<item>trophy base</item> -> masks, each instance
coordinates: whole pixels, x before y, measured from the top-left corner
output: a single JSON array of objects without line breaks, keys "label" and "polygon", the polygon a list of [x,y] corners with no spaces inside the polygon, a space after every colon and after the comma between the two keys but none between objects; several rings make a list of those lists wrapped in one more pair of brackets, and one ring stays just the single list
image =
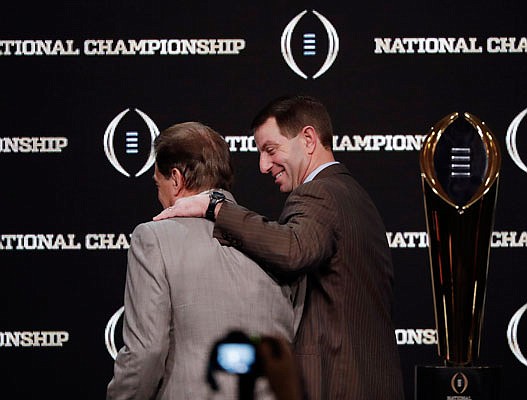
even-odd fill
[{"label": "trophy base", "polygon": [[415,366],[415,400],[501,400],[501,367],[480,366],[466,367],[426,366]]}]

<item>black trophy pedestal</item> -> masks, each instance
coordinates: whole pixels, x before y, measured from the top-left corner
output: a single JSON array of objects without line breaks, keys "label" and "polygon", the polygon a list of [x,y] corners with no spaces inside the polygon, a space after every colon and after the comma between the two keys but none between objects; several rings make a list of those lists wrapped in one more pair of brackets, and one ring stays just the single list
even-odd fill
[{"label": "black trophy pedestal", "polygon": [[501,367],[478,366],[474,367],[419,366],[415,366],[415,400],[501,400]]}]

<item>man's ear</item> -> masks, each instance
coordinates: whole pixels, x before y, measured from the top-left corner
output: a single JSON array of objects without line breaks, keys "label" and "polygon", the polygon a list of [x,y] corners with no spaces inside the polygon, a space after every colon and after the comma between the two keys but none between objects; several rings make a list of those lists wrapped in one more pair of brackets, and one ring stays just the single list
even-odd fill
[{"label": "man's ear", "polygon": [[172,168],[171,173],[171,178],[174,189],[175,196],[179,195],[180,192],[184,189],[185,185],[185,181],[184,177],[180,171],[180,170],[176,168]]},{"label": "man's ear", "polygon": [[317,146],[318,136],[314,127],[312,126],[305,126],[302,131],[301,134],[303,138],[308,155],[309,154],[313,154]]}]

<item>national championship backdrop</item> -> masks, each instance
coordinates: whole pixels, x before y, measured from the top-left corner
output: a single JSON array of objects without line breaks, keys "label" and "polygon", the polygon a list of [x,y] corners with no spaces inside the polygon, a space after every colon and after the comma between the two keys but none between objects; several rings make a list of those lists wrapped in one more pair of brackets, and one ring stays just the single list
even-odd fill
[{"label": "national championship backdrop", "polygon": [[385,222],[395,269],[395,336],[400,350],[407,399],[413,399],[414,366],[439,364],[430,279],[426,229],[419,166],[419,150],[432,125],[451,112],[468,112],[483,120],[499,140],[503,159],[491,251],[480,358],[482,364],[503,366],[504,399],[523,392],[527,370],[527,4],[519,1],[502,2],[345,2],[339,1],[196,2],[80,1],[2,5],[0,15],[0,119],[0,181],[2,185],[0,229],[0,363],[2,367],[2,392],[20,399],[102,399],[113,372],[113,358],[122,344],[122,312],[127,250],[133,228],[161,211],[154,183],[152,143],[161,130],[181,121],[200,121],[218,130],[229,144],[235,168],[234,194],[240,204],[277,219],[285,199],[269,177],[259,174],[257,149],[248,129],[254,114],[271,99],[286,94],[311,94],[325,103],[334,121],[333,152],[372,196]]}]

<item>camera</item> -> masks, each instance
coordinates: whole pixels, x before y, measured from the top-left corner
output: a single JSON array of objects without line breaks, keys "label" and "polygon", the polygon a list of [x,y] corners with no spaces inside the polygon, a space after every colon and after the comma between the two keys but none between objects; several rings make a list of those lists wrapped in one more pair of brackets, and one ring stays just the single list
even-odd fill
[{"label": "camera", "polygon": [[256,364],[256,349],[253,343],[232,343],[228,342],[218,344],[216,360],[219,368],[230,374],[247,374],[253,372]]},{"label": "camera", "polygon": [[231,374],[236,376],[238,381],[238,399],[252,400],[254,395],[255,385],[258,378],[264,375],[262,362],[258,354],[259,346],[263,343],[270,345],[270,348],[274,357],[280,358],[282,354],[282,350],[278,339],[267,336],[249,336],[241,331],[232,331],[224,337],[214,343],[210,353],[207,369],[207,382],[214,391],[219,391],[219,386],[215,377],[216,372]]},{"label": "camera", "polygon": [[260,365],[257,353],[256,347],[260,340],[260,337],[251,337],[240,331],[232,331],[215,343],[211,351],[209,365],[209,370],[213,371],[216,370],[223,371],[230,374],[243,375],[251,374],[256,376],[260,375]]},{"label": "camera", "polygon": [[252,399],[255,381],[261,374],[261,369],[260,362],[257,351],[257,346],[260,341],[260,337],[251,337],[240,331],[232,331],[216,342],[211,349],[207,371],[207,380],[210,386],[214,391],[218,391],[219,387],[214,375],[217,371],[235,375],[238,377],[239,385],[239,398],[242,399],[248,398]]}]

